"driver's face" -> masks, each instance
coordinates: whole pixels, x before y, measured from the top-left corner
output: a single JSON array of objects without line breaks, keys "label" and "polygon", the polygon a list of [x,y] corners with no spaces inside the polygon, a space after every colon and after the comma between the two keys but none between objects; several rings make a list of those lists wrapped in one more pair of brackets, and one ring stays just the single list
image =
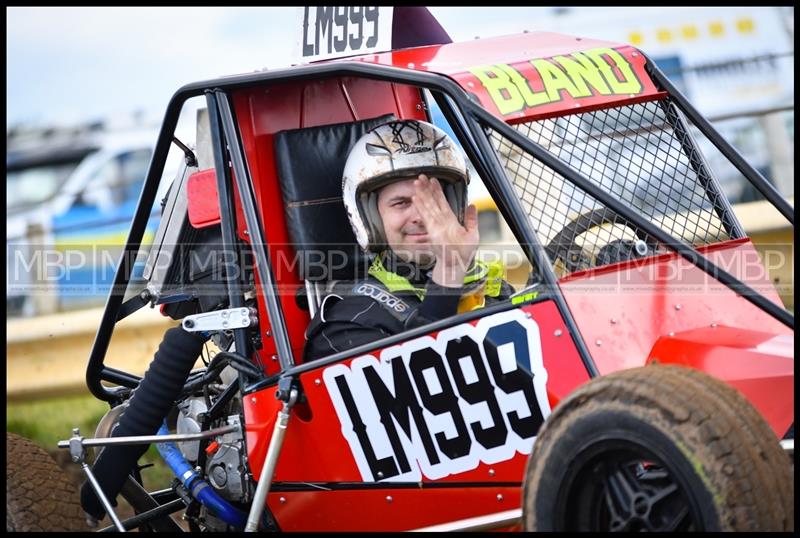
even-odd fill
[{"label": "driver's face", "polygon": [[412,200],[412,196],[415,194],[414,179],[409,179],[390,184],[380,190],[378,194],[378,210],[381,217],[388,244],[397,256],[405,262],[411,262],[427,268],[436,259],[430,247],[429,236],[424,223]]}]

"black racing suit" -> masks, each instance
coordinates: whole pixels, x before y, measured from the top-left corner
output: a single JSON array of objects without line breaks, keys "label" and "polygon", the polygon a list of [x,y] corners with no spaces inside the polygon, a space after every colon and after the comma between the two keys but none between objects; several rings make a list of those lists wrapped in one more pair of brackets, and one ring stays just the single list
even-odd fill
[{"label": "black racing suit", "polygon": [[[306,332],[307,341],[304,350],[304,362],[316,359],[375,341],[379,339],[455,315],[465,288],[450,288],[438,285],[430,279],[430,271],[410,268],[409,264],[395,264],[390,267],[397,274],[406,278],[414,287],[426,289],[422,301],[413,291],[400,291],[390,292],[382,282],[371,275],[357,282],[338,282],[332,292],[326,296]],[[500,292],[496,297],[486,297],[487,304],[508,299],[515,290],[504,280]]]}]

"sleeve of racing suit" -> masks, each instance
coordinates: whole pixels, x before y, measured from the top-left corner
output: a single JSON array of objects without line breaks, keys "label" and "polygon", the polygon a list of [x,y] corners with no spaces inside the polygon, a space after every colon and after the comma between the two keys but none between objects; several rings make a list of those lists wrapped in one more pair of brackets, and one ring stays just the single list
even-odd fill
[{"label": "sleeve of racing suit", "polygon": [[396,320],[373,300],[366,297],[350,297],[345,300],[341,300],[324,310],[324,320],[319,313],[313,321],[307,333],[307,340],[304,350],[304,361],[312,360],[370,343],[403,330],[401,324]]},{"label": "sleeve of racing suit", "polygon": [[414,315],[410,316],[405,323],[405,328],[411,328],[419,326],[451,316],[456,314],[463,289],[446,287],[440,285],[430,280],[426,286],[426,294],[424,299]]}]

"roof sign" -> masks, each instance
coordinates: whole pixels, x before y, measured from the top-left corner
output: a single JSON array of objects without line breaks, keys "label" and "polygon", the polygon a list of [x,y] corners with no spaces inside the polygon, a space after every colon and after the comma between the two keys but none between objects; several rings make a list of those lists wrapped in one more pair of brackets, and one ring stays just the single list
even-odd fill
[{"label": "roof sign", "polygon": [[304,6],[297,9],[297,38],[295,42],[295,63],[307,63],[322,60],[391,50],[392,36],[391,37],[393,7],[363,6]]}]

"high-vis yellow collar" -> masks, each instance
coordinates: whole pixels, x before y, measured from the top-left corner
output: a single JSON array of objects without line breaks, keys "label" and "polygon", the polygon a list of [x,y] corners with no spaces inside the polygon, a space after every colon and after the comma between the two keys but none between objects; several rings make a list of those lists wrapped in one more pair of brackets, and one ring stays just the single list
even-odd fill
[{"label": "high-vis yellow collar", "polygon": [[[495,261],[487,263],[480,260],[475,260],[465,276],[463,285],[465,289],[460,301],[458,311],[459,313],[476,309],[485,305],[485,296],[494,297],[499,295],[505,275],[505,268],[501,262]],[[387,270],[382,263],[383,253],[375,258],[369,269],[368,273],[382,283],[388,291],[393,293],[406,291],[414,293],[420,301],[424,300],[426,288],[415,286],[406,278]]]}]

